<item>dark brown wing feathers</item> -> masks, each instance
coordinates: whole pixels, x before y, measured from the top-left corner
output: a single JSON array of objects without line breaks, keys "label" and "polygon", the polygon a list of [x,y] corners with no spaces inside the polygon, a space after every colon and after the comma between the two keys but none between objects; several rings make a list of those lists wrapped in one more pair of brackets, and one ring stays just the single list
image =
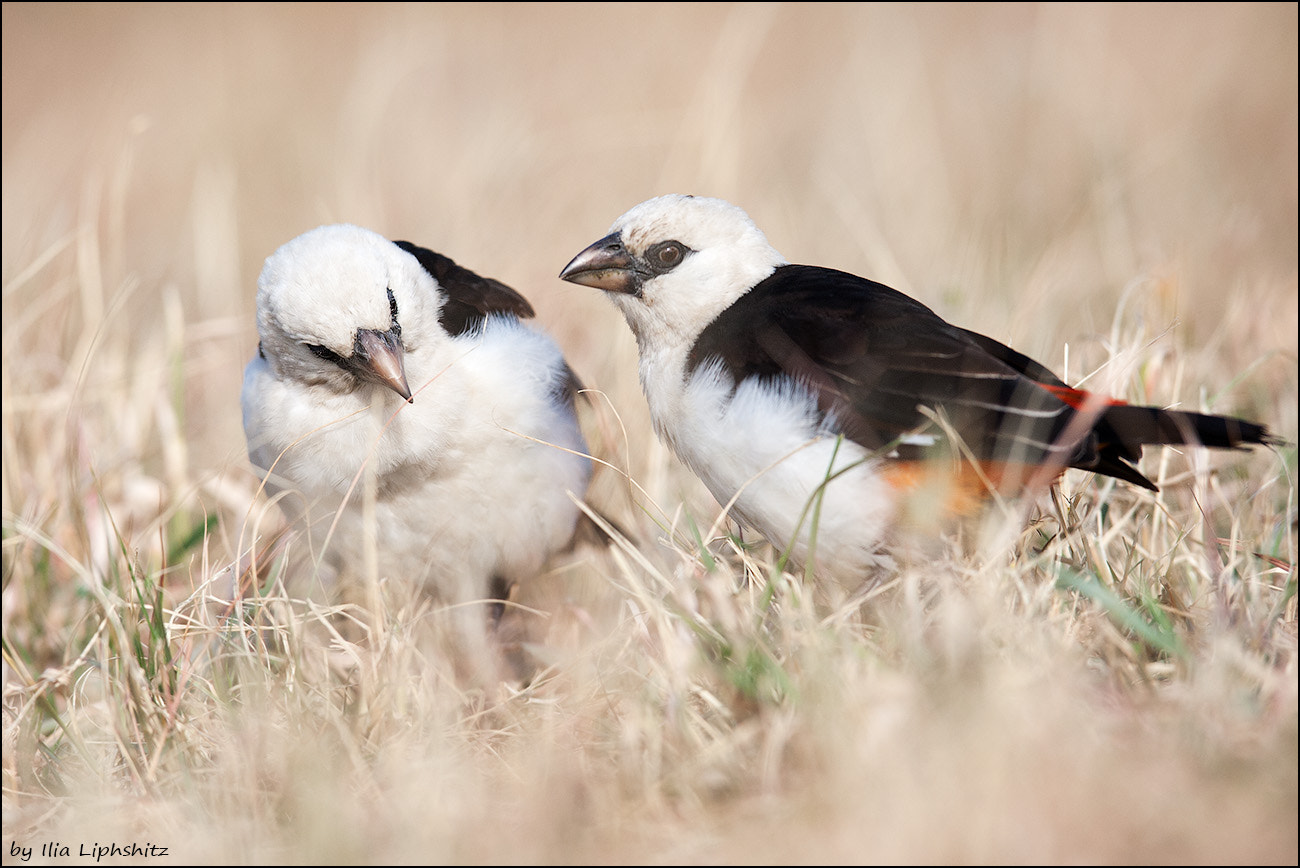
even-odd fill
[{"label": "dark brown wing feathers", "polygon": [[949,324],[924,305],[884,285],[832,269],[787,264],[778,269],[705,327],[687,358],[688,375],[703,363],[720,364],[737,383],[748,377],[792,376],[815,392],[823,415],[833,413],[837,429],[869,449],[896,448],[909,459],[952,448],[941,441],[932,448],[915,446],[915,438],[900,446],[897,439],[927,426],[927,411],[943,415],[977,459],[1026,464],[1058,463],[1117,477],[1154,491],[1155,486],[1133,467],[1144,444],[1196,443],[1223,448],[1271,441],[1264,427],[1242,420],[1089,399],[1089,394],[1070,388],[1045,366],[992,339]]},{"label": "dark brown wing feathers", "polygon": [[457,335],[479,327],[487,316],[496,313],[531,319],[535,314],[534,309],[522,295],[510,287],[494,279],[481,276],[441,254],[405,241],[394,241],[398,247],[414,255],[427,272],[436,279],[446,295],[440,314],[440,323],[449,334]]}]

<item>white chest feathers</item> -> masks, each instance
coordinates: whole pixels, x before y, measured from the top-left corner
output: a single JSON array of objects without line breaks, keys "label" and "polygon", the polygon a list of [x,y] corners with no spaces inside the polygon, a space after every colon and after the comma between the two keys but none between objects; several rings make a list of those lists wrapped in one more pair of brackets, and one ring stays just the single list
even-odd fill
[{"label": "white chest feathers", "polygon": [[811,392],[788,380],[744,379],[737,388],[719,365],[701,364],[685,383],[666,367],[647,366],[643,355],[642,378],[656,432],[731,513],[789,555],[795,566],[811,562],[818,573],[854,585],[881,560],[880,547],[894,516],[893,489],[878,473],[879,463],[863,447],[834,432],[833,420],[822,420]]}]

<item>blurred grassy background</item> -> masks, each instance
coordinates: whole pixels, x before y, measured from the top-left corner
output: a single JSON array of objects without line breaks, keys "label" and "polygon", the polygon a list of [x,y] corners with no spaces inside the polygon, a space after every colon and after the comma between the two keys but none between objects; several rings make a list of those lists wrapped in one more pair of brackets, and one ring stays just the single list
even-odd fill
[{"label": "blurred grassy background", "polygon": [[[629,436],[620,460],[661,505],[686,501],[711,518],[708,495],[653,442],[636,378],[635,347],[622,319],[598,293],[556,280],[560,268],[631,205],[667,191],[722,196],[745,208],[787,259],[859,272],[911,293],[951,320],[1012,344],[1064,374],[1133,398],[1255,417],[1295,440],[1297,329],[1297,8],[1295,4],[46,4],[3,4],[3,316],[5,633],[24,635],[37,672],[54,660],[64,611],[14,579],[21,564],[82,543],[88,571],[116,556],[97,504],[109,503],[120,534],[147,551],[176,515],[242,515],[253,497],[237,403],[242,366],[255,350],[254,288],[263,259],[287,239],[324,222],[351,222],[432,247],[525,293],[588,385],[606,391]],[[804,802],[785,821],[817,828],[822,849],[771,848],[744,811],[720,806],[713,831],[661,856],[663,861],[831,858],[992,860],[1152,858],[1165,851],[1069,834],[1017,847],[968,837],[936,849],[891,839],[858,851],[852,824],[826,829]],[[1207,859],[1295,861],[1295,824],[1279,830],[1261,807],[1262,832],[1247,845],[1249,818],[1206,851]],[[619,860],[645,859],[674,822],[660,815],[628,851],[608,843],[579,852]],[[234,531],[216,527],[203,572],[243,553]],[[534,850],[486,849],[494,857],[564,859],[559,840]],[[1295,764],[1294,690],[1282,706],[1286,763]],[[1278,471],[1276,455],[1223,458],[1264,476]],[[919,830],[931,790],[908,790]],[[1293,776],[1272,807],[1296,808]],[[1282,548],[1294,550],[1294,524],[1282,523]],[[902,769],[878,766],[882,779],[908,781]],[[5,852],[15,833],[6,804]],[[980,807],[945,802],[944,813]]]},{"label": "blurred grassy background", "polygon": [[[625,210],[649,196],[673,191],[722,196],[746,208],[787,258],[863,273],[911,292],[957,322],[1010,342],[1060,369],[1062,344],[1105,336],[1128,285],[1147,280],[1133,304],[1153,335],[1176,323],[1179,346],[1214,348],[1225,382],[1265,352],[1295,348],[1296,145],[1295,10],[1290,4],[893,6],[827,5],[140,5],[17,4],[4,11],[4,263],[6,283],[88,226],[101,230],[100,279],[80,311],[40,321],[39,353],[68,360],[68,340],[91,326],[149,341],[162,294],[174,294],[188,323],[206,327],[183,341],[191,460],[203,468],[238,459],[243,445],[235,405],[241,364],[254,351],[254,283],[264,257],[287,239],[323,222],[349,221],[434,247],[529,294],[585,378],[613,393],[624,412],[638,412],[624,325],[599,295],[555,280],[560,268]],[[5,312],[24,310],[42,284],[30,281],[5,294]],[[25,372],[24,391],[40,392],[59,371],[57,361]],[[65,251],[49,267],[71,269],[74,257]]]}]

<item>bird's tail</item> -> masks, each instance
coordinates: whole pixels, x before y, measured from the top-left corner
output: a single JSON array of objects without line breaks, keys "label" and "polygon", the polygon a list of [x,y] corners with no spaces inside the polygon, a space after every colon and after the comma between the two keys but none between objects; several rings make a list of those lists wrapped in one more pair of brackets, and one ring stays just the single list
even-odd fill
[{"label": "bird's tail", "polygon": [[1285,441],[1270,434],[1265,426],[1239,418],[1133,405],[1067,387],[1048,384],[1043,386],[1092,420],[1088,436],[1081,441],[1068,463],[1072,466],[1116,477],[1153,491],[1158,488],[1135,468],[1144,445],[1196,445],[1213,448],[1237,449],[1255,445],[1283,445]]},{"label": "bird's tail", "polygon": [[1252,445],[1280,445],[1281,441],[1269,434],[1265,426],[1238,418],[1123,404],[1115,404],[1105,408],[1098,427],[1108,429],[1117,443],[1137,450],[1143,445],[1198,445],[1215,448],[1240,448]]}]

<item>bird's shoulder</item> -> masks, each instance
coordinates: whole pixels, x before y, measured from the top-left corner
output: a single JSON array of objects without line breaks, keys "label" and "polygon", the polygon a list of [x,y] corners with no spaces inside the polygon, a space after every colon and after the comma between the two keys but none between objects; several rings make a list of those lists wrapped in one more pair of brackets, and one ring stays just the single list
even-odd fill
[{"label": "bird's shoulder", "polygon": [[995,340],[948,323],[921,302],[880,283],[837,270],[810,266],[782,265],[704,328],[687,357],[687,376],[707,362],[710,370],[720,367],[737,385],[751,378],[795,381],[812,392],[821,413],[833,415],[843,432],[869,448],[878,448],[926,423],[928,410],[942,409],[979,453],[999,454],[1013,446],[1012,438],[1001,433],[1005,414],[1028,414],[1043,442],[1049,442],[1065,419],[1065,404],[1040,385],[1065,386],[1041,364]]},{"label": "bird's shoulder", "polygon": [[[949,324],[924,304],[899,291],[872,280],[830,268],[801,265],[783,265],[742,296],[703,329],[687,356],[688,373],[708,359],[719,360],[737,382],[747,377],[797,373],[794,367],[810,364],[844,373],[865,366],[873,368],[915,364],[920,359],[940,360],[971,356],[1003,370],[1016,353],[993,341]],[[990,352],[996,345],[1006,353]],[[963,359],[967,367],[973,359]]]},{"label": "bird's shoulder", "polygon": [[511,287],[495,279],[483,276],[458,264],[447,256],[407,241],[394,241],[397,247],[413,255],[424,269],[436,280],[445,295],[440,312],[440,324],[449,334],[457,335],[480,328],[488,316],[496,314],[531,319],[535,314],[534,309],[524,296]]}]

